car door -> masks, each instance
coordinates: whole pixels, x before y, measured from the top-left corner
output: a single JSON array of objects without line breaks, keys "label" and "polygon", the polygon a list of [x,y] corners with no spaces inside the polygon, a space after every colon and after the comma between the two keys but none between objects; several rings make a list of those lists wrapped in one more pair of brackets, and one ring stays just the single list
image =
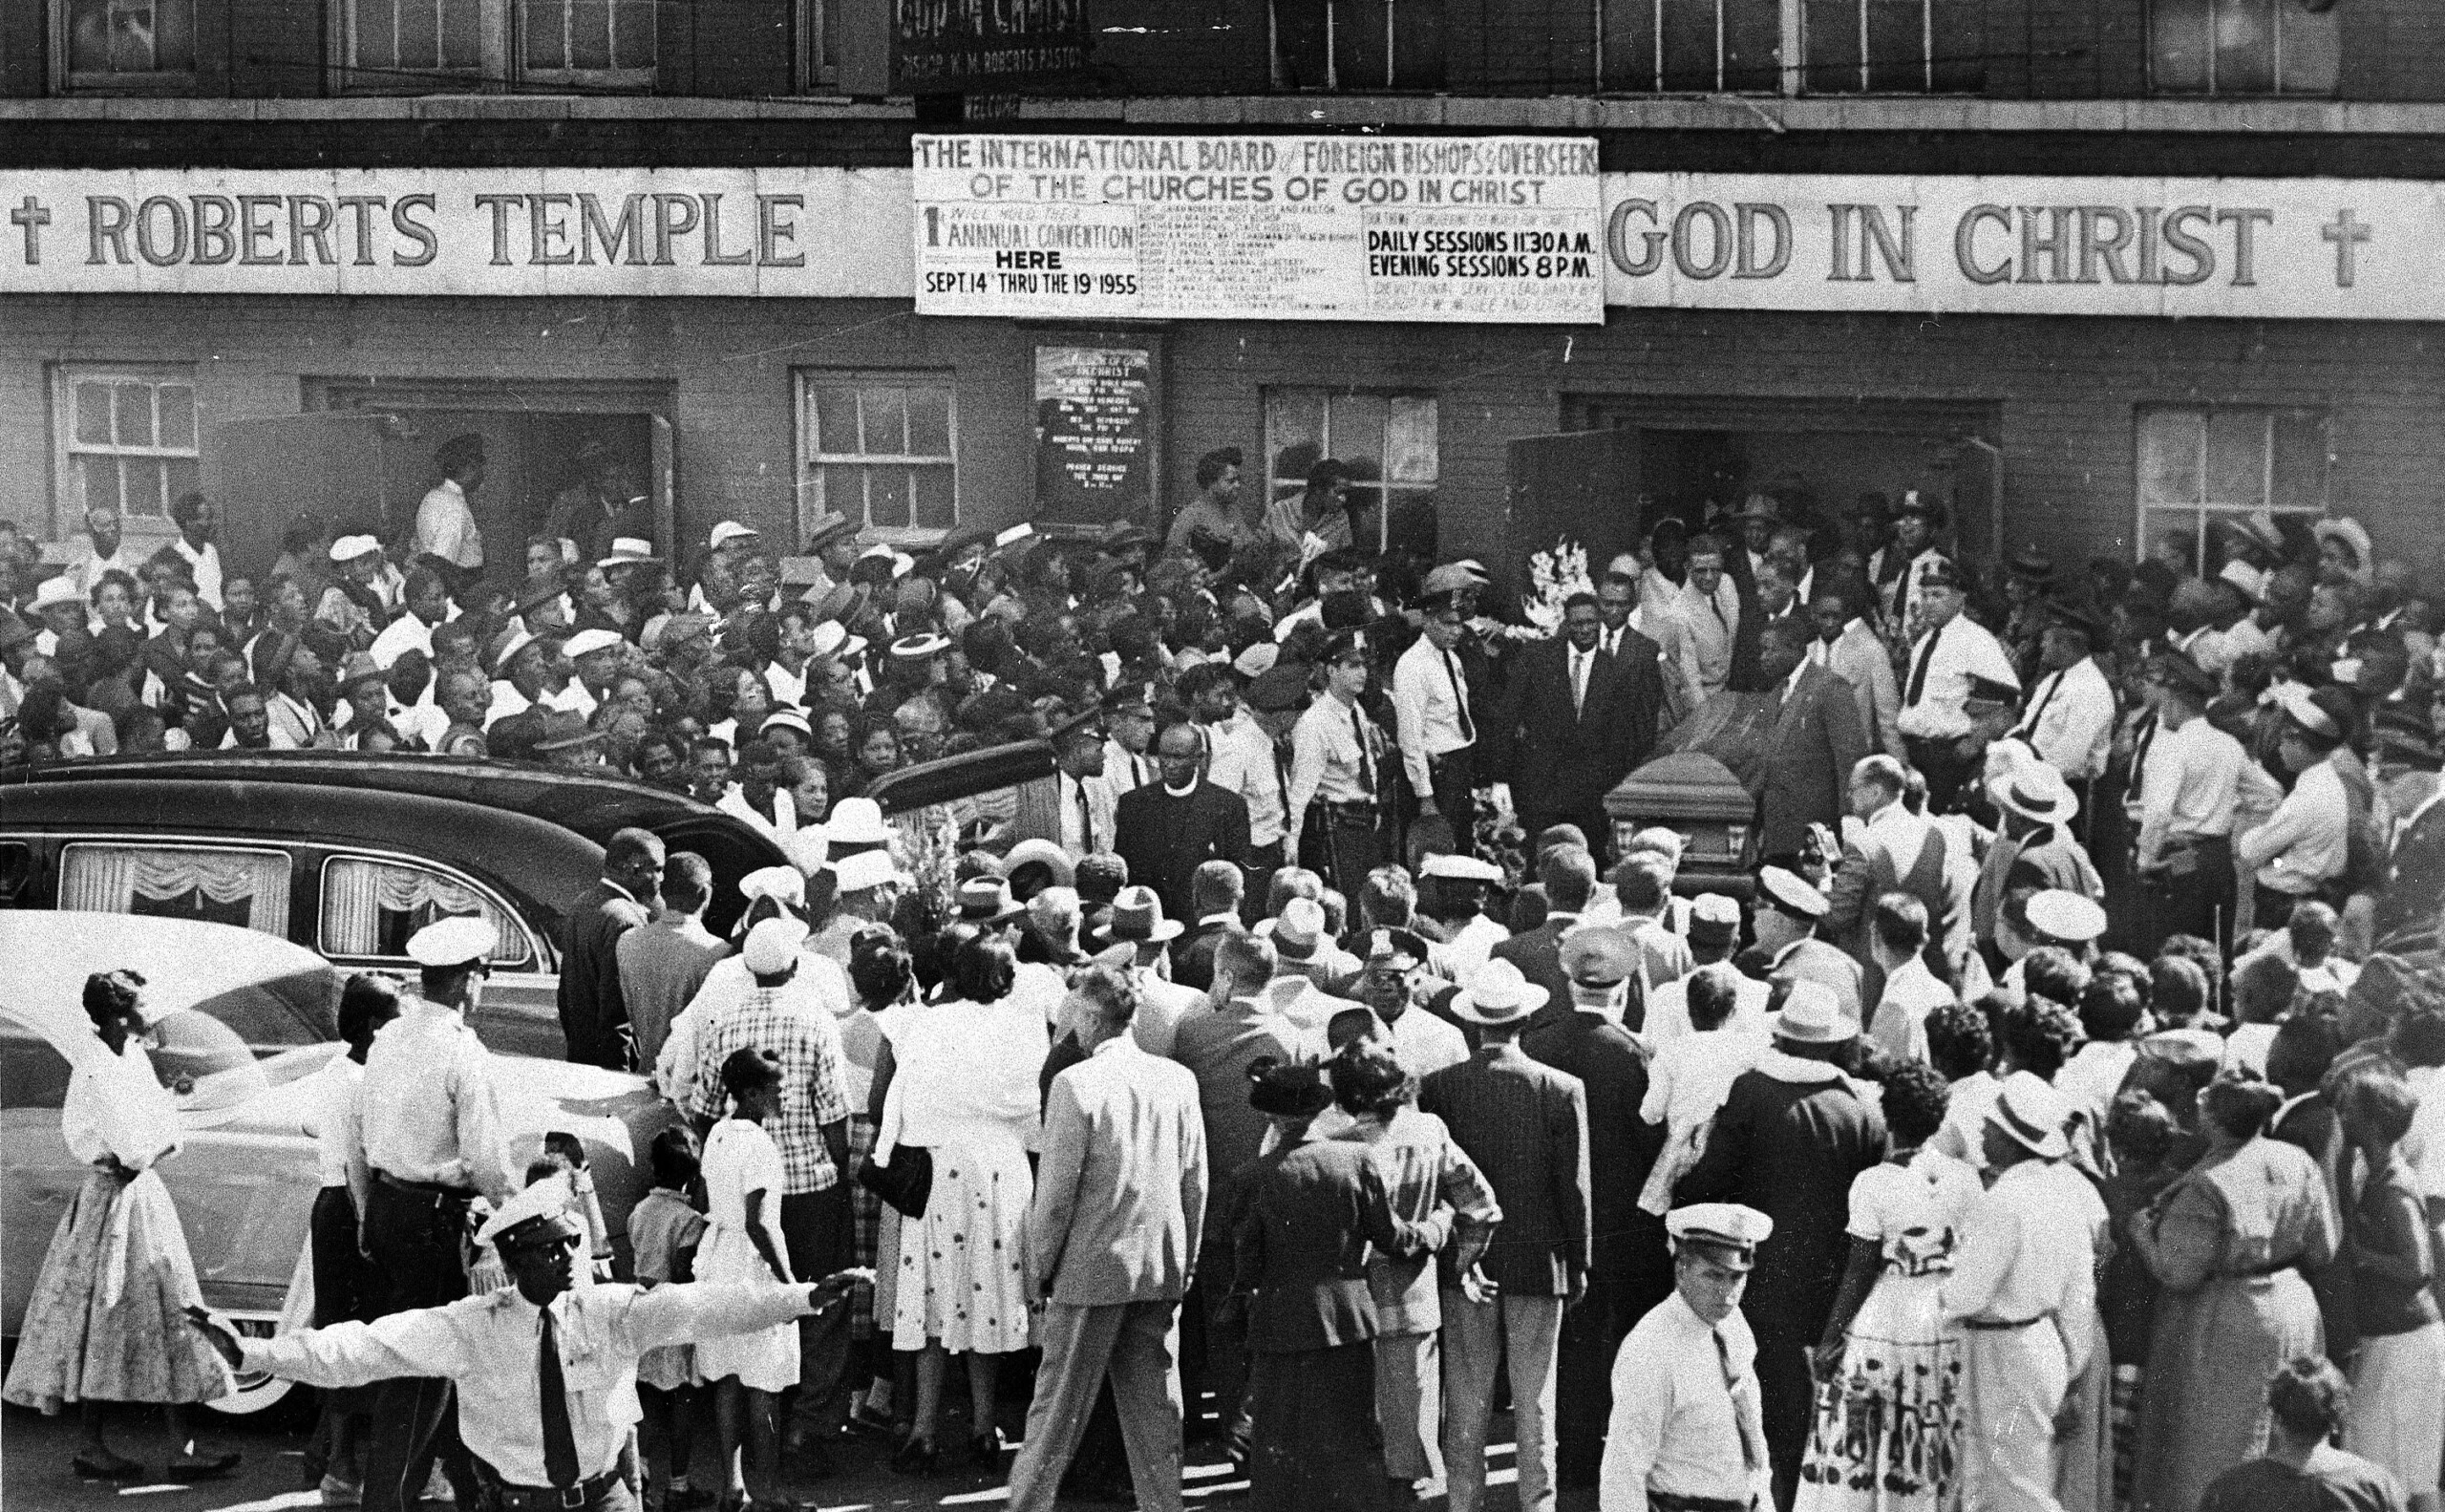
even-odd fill
[{"label": "car door", "polygon": [[407,937],[440,916],[479,915],[496,928],[500,942],[469,1022],[488,1048],[500,1054],[562,1059],[566,1052],[557,1012],[558,969],[551,950],[499,892],[481,881],[439,863],[392,853],[336,849],[323,856],[318,870],[316,948],[341,969],[389,971],[413,982],[417,969],[405,953]]}]

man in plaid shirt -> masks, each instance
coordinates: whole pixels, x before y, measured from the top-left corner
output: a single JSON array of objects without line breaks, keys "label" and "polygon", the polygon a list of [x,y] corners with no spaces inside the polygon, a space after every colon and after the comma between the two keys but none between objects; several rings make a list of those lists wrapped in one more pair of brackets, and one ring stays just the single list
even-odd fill
[{"label": "man in plaid shirt", "polygon": [[[711,1020],[699,1027],[697,1074],[687,1112],[702,1134],[723,1114],[720,1065],[736,1050],[754,1048],[777,1056],[782,1077],[779,1106],[763,1127],[778,1147],[785,1171],[779,1216],[790,1266],[801,1279],[816,1280],[854,1265],[854,1226],[847,1172],[850,1107],[841,1041],[835,1018],[812,986],[799,980],[799,950],[809,931],[802,921],[787,916],[759,922],[749,933],[741,958],[752,983],[734,1000],[717,1007],[706,1003]],[[842,1407],[836,1399],[846,1369],[849,1339],[846,1309],[801,1319],[801,1380],[792,1414],[791,1447],[811,1474],[828,1473],[823,1442],[837,1431]]]}]

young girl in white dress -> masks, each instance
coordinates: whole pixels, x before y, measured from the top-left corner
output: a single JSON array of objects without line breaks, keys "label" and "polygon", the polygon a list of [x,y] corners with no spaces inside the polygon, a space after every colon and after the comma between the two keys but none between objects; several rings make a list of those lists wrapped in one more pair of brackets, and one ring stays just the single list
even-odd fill
[{"label": "young girl in white dress", "polygon": [[[694,1270],[698,1281],[719,1284],[795,1284],[779,1217],[785,1172],[779,1149],[762,1125],[776,1111],[782,1080],[778,1060],[769,1053],[743,1047],[724,1060],[720,1075],[733,1111],[708,1134],[700,1165],[708,1198],[708,1226],[698,1247]],[[779,1478],[776,1395],[798,1382],[800,1365],[798,1331],[787,1323],[757,1332],[697,1341],[696,1369],[702,1377],[716,1384],[715,1409],[726,1484],[720,1505],[728,1512],[750,1503],[745,1459],[751,1454],[766,1494],[778,1493]]]}]

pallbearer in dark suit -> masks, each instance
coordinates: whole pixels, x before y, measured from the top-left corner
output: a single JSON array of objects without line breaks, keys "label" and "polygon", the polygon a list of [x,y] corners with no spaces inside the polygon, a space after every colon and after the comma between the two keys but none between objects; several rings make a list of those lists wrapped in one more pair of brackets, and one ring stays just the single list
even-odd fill
[{"label": "pallbearer in dark suit", "polygon": [[1250,1497],[1262,1512],[1375,1512],[1386,1504],[1388,1488],[1375,1401],[1373,1340],[1381,1330],[1365,1264],[1371,1245],[1391,1254],[1408,1256],[1440,1249],[1452,1219],[1447,1207],[1421,1224],[1395,1218],[1387,1184],[1362,1143],[1310,1138],[1310,1123],[1331,1103],[1332,1091],[1317,1066],[1260,1061],[1251,1067],[1251,1105],[1272,1118],[1281,1143],[1246,1173],[1234,1225],[1236,1294],[1246,1298],[1254,1404]]},{"label": "pallbearer in dark suit", "polygon": [[1759,691],[1773,692],[1779,700],[1771,736],[1758,767],[1762,777],[1760,850],[1768,858],[1795,857],[1805,847],[1811,823],[1838,826],[1847,808],[1847,787],[1852,770],[1870,751],[1853,690],[1830,672],[1806,663],[1806,651],[1814,637],[1812,621],[1794,613],[1765,627],[1758,664]]},{"label": "pallbearer in dark suit", "polygon": [[1288,793],[1288,852],[1349,897],[1356,897],[1369,873],[1388,858],[1390,846],[1388,796],[1394,767],[1388,760],[1393,748],[1358,702],[1369,683],[1371,645],[1362,630],[1342,630],[1331,637],[1325,653],[1326,688],[1293,727]]},{"label": "pallbearer in dark suit", "polygon": [[1199,1255],[1208,1178],[1197,1080],[1183,1066],[1139,1049],[1131,1032],[1141,990],[1127,972],[1098,966],[1082,977],[1074,990],[1097,1011],[1077,1029],[1086,1058],[1054,1077],[1048,1098],[1043,1155],[1027,1225],[1031,1290],[1045,1298],[1041,1362],[1025,1443],[1011,1470],[1010,1504],[1017,1512],[1045,1512],[1051,1505],[1106,1374],[1110,1374],[1138,1504],[1148,1512],[1180,1512],[1182,1401],[1175,1356],[1176,1314]]},{"label": "pallbearer in dark suit", "polygon": [[1118,840],[1116,849],[1128,865],[1129,881],[1155,889],[1169,918],[1195,917],[1192,879],[1200,863],[1220,858],[1244,868],[1249,858],[1249,820],[1244,799],[1201,778],[1204,746],[1195,726],[1180,723],[1163,732],[1157,739],[1159,779],[1123,794],[1117,808]]},{"label": "pallbearer in dark suit", "polygon": [[1523,829],[1531,836],[1557,822],[1578,824],[1600,858],[1609,851],[1610,826],[1602,802],[1606,792],[1648,755],[1654,743],[1662,683],[1652,665],[1642,669],[1646,693],[1633,687],[1622,665],[1601,650],[1603,626],[1598,599],[1583,592],[1566,601],[1562,638],[1531,647],[1520,669],[1520,757],[1512,784]]}]

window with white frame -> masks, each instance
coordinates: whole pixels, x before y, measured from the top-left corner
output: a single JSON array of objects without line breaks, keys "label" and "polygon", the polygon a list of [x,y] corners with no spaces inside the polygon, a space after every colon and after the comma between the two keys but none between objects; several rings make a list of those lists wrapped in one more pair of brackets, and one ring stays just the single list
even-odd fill
[{"label": "window with white frame", "polygon": [[1605,89],[1673,94],[1746,93],[1821,94],[1975,92],[1984,86],[1985,28],[1983,0],[1603,0]]},{"label": "window with white frame", "polygon": [[367,92],[410,92],[515,82],[559,88],[642,89],[652,86],[657,57],[655,0],[333,0],[332,63],[345,89]]},{"label": "window with white frame", "polygon": [[2320,410],[2264,407],[2150,406],[2138,410],[2136,420],[2139,552],[2144,556],[2178,555],[2190,569],[2211,575],[2220,564],[2221,525],[2234,525],[2257,510],[2314,515],[2323,512],[2328,499],[2328,450],[2327,415]]},{"label": "window with white frame", "polygon": [[1431,394],[1409,392],[1365,392],[1306,387],[1278,387],[1264,393],[1269,504],[1302,493],[1314,464],[1330,458],[1350,469],[1347,502],[1359,508],[1359,528],[1379,547],[1403,504],[1430,503],[1439,477],[1437,399]]},{"label": "window with white frame", "polygon": [[2333,9],[2312,11],[2297,0],[2151,0],[2149,11],[2151,81],[2157,93],[2237,96],[2292,95],[2328,96],[2335,93],[2339,73],[2338,13]]},{"label": "window with white frame", "polygon": [[799,413],[800,498],[804,522],[836,512],[882,531],[934,532],[949,529],[958,520],[954,383],[947,373],[801,372]]},{"label": "window with white frame", "polygon": [[488,49],[484,0],[340,0],[333,29],[335,59],[344,88],[362,90],[414,90],[442,84],[475,83],[502,73],[498,48]]},{"label": "window with white frame", "polygon": [[76,522],[88,507],[107,506],[132,517],[166,518],[171,501],[199,486],[198,431],[193,370],[184,366],[62,366],[53,370],[54,499],[60,521]]},{"label": "window with white frame", "polygon": [[64,91],[173,89],[192,85],[195,70],[194,0],[52,0],[54,75]]}]

